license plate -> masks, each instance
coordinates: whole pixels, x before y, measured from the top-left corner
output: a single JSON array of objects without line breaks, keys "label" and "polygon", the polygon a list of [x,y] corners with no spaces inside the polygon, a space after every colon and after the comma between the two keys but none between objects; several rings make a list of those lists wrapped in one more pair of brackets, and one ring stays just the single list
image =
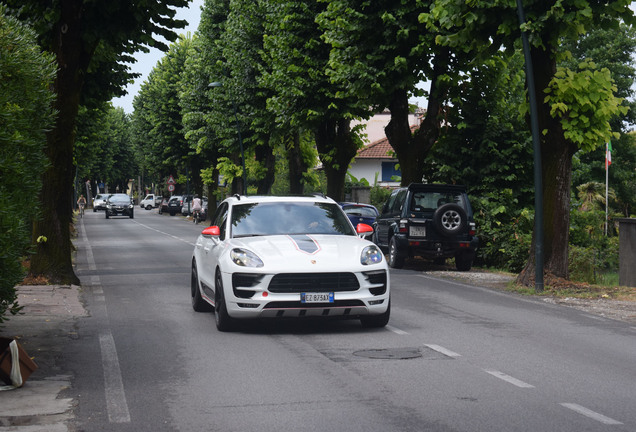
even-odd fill
[{"label": "license plate", "polygon": [[328,293],[301,293],[301,303],[334,303],[334,295],[333,291]]},{"label": "license plate", "polygon": [[415,237],[425,237],[426,235],[426,227],[424,226],[410,226],[409,229],[409,235]]}]

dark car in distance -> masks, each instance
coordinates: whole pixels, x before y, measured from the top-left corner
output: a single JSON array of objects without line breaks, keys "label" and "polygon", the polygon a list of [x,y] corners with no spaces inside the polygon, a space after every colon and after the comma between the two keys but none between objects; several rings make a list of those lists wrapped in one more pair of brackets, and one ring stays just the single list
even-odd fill
[{"label": "dark car in distance", "polygon": [[106,202],[105,217],[107,219],[114,216],[127,216],[132,219],[134,216],[134,207],[132,199],[126,194],[119,193],[109,195],[109,196]]},{"label": "dark car in distance", "polygon": [[377,208],[370,204],[342,202],[340,205],[355,228],[360,223],[368,224],[372,226],[379,215]]},{"label": "dark car in distance", "polygon": [[167,210],[170,215],[173,216],[176,214],[181,212],[183,206],[184,198],[184,197],[180,195],[175,195],[170,198],[170,199],[168,203],[168,208]]},{"label": "dark car in distance", "polygon": [[478,246],[478,239],[475,235],[476,228],[470,203],[465,186],[440,184],[412,184],[393,191],[384,206],[374,225],[373,242],[388,253],[388,264],[394,268],[402,268],[406,258],[417,256],[442,263],[448,258],[454,258],[457,270],[466,271],[471,269]]}]

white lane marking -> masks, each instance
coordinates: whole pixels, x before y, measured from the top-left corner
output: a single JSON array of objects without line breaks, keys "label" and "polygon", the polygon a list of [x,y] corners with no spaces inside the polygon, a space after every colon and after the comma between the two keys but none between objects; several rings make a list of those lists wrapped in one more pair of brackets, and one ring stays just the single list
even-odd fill
[{"label": "white lane marking", "polygon": [[494,376],[509,383],[521,388],[534,388],[534,386],[498,371],[494,370],[485,370],[485,372]]},{"label": "white lane marking", "polygon": [[167,236],[185,243],[194,247],[196,243],[193,243],[173,235],[154,228],[134,220],[131,221],[133,222],[148,229]]},{"label": "white lane marking", "polygon": [[87,259],[89,270],[97,270],[96,265],[93,254],[90,244],[86,235],[86,232],[83,220],[83,218],[81,218],[81,222],[82,240],[85,243],[86,247],[86,251]]},{"label": "white lane marking", "polygon": [[578,413],[593,419],[604,424],[611,425],[622,425],[623,423],[588,409],[584,407],[577,404],[571,403],[561,403],[561,405]]},{"label": "white lane marking", "polygon": [[432,344],[425,344],[425,346],[446,356],[454,358],[461,357],[461,355],[445,348],[441,346]]},{"label": "white lane marking", "polygon": [[113,337],[110,331],[99,335],[104,375],[106,406],[110,423],[130,423],[130,416],[125,395],[118,357]]},{"label": "white lane marking", "polygon": [[399,335],[408,335],[409,333],[392,326],[388,325],[385,328]]}]

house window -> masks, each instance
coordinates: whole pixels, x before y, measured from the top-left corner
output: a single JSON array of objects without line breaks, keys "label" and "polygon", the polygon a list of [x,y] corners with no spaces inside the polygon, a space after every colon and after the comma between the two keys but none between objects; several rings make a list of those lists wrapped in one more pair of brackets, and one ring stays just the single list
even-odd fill
[{"label": "house window", "polygon": [[393,181],[392,177],[401,177],[401,172],[399,168],[397,168],[398,162],[382,162],[381,166],[382,170],[382,177],[381,175],[382,181],[386,182]]}]

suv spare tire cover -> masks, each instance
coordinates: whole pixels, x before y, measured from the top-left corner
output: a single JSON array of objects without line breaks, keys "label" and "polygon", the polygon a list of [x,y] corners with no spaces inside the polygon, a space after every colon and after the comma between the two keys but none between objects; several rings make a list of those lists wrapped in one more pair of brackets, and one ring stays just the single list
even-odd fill
[{"label": "suv spare tire cover", "polygon": [[467,215],[463,208],[457,204],[453,203],[448,203],[439,207],[433,214],[433,223],[441,235],[446,236],[451,236],[460,234],[467,228]]}]

